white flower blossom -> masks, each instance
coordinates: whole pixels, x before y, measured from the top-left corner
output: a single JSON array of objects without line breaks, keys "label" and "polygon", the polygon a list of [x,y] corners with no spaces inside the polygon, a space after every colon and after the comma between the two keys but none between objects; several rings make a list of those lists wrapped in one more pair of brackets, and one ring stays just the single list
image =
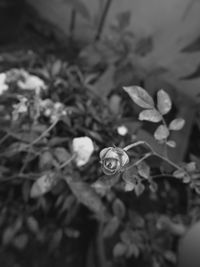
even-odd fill
[{"label": "white flower blossom", "polygon": [[72,144],[73,151],[76,155],[75,161],[77,166],[80,167],[85,165],[89,160],[94,150],[94,145],[92,141],[89,137],[77,137],[79,138],[74,138]]},{"label": "white flower blossom", "polygon": [[17,84],[20,88],[20,89],[27,90],[34,90],[37,92],[35,93],[40,93],[40,91],[46,89],[46,86],[43,80],[40,78],[34,75],[29,74],[28,72],[24,72],[24,80],[19,80],[18,79]]},{"label": "white flower blossom", "polygon": [[0,73],[0,95],[4,94],[2,93],[8,90],[8,85],[6,83],[6,74],[4,73]]},{"label": "white flower blossom", "polygon": [[122,125],[118,127],[117,130],[118,134],[122,136],[125,136],[128,132],[128,130],[126,126]]}]

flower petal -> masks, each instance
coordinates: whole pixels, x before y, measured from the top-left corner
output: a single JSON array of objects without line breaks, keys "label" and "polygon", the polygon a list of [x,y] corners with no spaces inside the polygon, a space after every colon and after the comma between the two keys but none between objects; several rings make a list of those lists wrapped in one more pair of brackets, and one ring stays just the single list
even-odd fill
[{"label": "flower petal", "polygon": [[102,150],[101,151],[99,155],[101,160],[102,159],[103,159],[108,151],[113,148],[111,147],[107,147],[109,148],[105,148]]},{"label": "flower petal", "polygon": [[129,163],[129,157],[125,151],[122,152],[124,152],[122,156],[122,166],[124,166]]}]

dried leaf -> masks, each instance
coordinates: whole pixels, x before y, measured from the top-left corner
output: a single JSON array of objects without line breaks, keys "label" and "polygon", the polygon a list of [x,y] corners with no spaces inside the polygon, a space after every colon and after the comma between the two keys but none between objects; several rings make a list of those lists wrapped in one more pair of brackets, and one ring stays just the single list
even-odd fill
[{"label": "dried leaf", "polygon": [[157,96],[157,107],[160,113],[163,115],[167,114],[171,109],[172,105],[172,103],[169,95],[165,91],[161,89],[161,90],[158,91]]},{"label": "dried leaf", "polygon": [[142,110],[144,111],[140,112],[139,116],[139,120],[143,121],[144,120],[154,122],[156,123],[161,121],[162,119],[162,117],[160,113],[155,109],[148,109],[146,110]]},{"label": "dried leaf", "polygon": [[176,131],[180,130],[184,127],[185,123],[185,120],[182,118],[177,118],[173,120],[172,120],[170,124],[169,125],[169,129],[172,130]]},{"label": "dried leaf", "polygon": [[160,141],[166,139],[169,135],[169,131],[168,129],[165,125],[162,125],[158,126],[158,127],[154,133],[154,136],[156,140]]},{"label": "dried leaf", "polygon": [[131,86],[129,87],[123,87],[123,88],[129,95],[134,102],[135,103],[141,107],[150,109],[154,107],[154,102],[152,97],[142,88],[138,86]]}]

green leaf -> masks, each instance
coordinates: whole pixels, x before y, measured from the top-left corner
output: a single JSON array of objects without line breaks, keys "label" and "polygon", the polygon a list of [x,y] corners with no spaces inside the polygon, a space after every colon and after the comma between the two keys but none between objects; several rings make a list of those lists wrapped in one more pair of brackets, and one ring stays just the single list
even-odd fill
[{"label": "green leaf", "polygon": [[185,123],[185,120],[182,118],[177,118],[173,120],[172,120],[170,124],[169,125],[169,129],[172,130],[176,131],[180,130],[184,127]]},{"label": "green leaf", "polygon": [[60,244],[63,237],[63,231],[61,229],[57,229],[59,230],[56,230],[52,237],[51,241],[50,242],[49,247],[50,251],[54,251],[59,245]]},{"label": "green leaf", "polygon": [[73,179],[73,178],[69,176],[66,176],[62,178],[66,181],[72,192],[81,203],[87,207],[97,215],[100,217],[99,219],[103,220],[108,217],[107,216],[106,208],[103,203],[100,197],[91,186],[86,183],[82,181],[78,178]]},{"label": "green leaf", "polygon": [[135,189],[136,196],[140,196],[144,191],[145,190],[145,186],[140,182],[136,185],[135,186],[134,191]]},{"label": "green leaf", "polygon": [[119,257],[123,256],[126,252],[127,248],[127,246],[121,242],[117,243],[114,247],[113,252],[114,257]]},{"label": "green leaf", "polygon": [[146,179],[148,179],[150,176],[150,169],[149,165],[145,162],[144,161],[142,162],[141,163],[137,165],[138,172],[140,176]]},{"label": "green leaf", "polygon": [[113,218],[109,220],[109,221],[104,228],[103,233],[103,237],[105,238],[110,237],[116,232],[119,227],[120,223],[119,219],[115,216],[113,217],[111,217]]},{"label": "green leaf", "polygon": [[166,139],[169,135],[169,131],[168,129],[165,125],[162,125],[158,126],[158,127],[154,133],[154,136],[156,140],[160,141]]},{"label": "green leaf", "polygon": [[17,249],[21,250],[25,248],[28,242],[28,235],[24,234],[19,234],[21,235],[16,236],[13,241],[12,243]]},{"label": "green leaf", "polygon": [[179,169],[175,171],[174,170],[173,174],[175,177],[181,179],[179,178],[183,179],[184,178],[186,174],[185,170],[181,169]]},{"label": "green leaf", "polygon": [[67,162],[72,156],[70,154],[65,148],[61,147],[57,147],[56,149],[55,147],[54,154],[54,155],[59,163],[61,164]]},{"label": "green leaf", "polygon": [[129,87],[123,87],[123,88],[129,95],[134,102],[135,103],[141,107],[150,109],[154,107],[154,102],[152,97],[142,88],[138,86],[131,86]]},{"label": "green leaf", "polygon": [[30,216],[29,218],[28,216],[27,222],[26,222],[28,227],[30,231],[34,233],[38,233],[39,229],[39,226],[37,221],[34,217]]},{"label": "green leaf", "polygon": [[39,166],[40,170],[50,169],[52,167],[53,163],[53,157],[51,151],[46,150],[45,152],[44,150],[43,154],[42,152],[39,158]]},{"label": "green leaf", "polygon": [[187,164],[186,165],[185,167],[188,172],[195,172],[197,170],[197,166],[195,162],[191,162]]},{"label": "green leaf", "polygon": [[130,243],[132,244],[128,247],[127,256],[127,257],[131,257],[132,255],[136,258],[138,258],[138,257],[140,253],[140,251],[137,245],[133,243]]},{"label": "green leaf", "polygon": [[154,193],[158,190],[158,186],[157,183],[154,182],[152,180],[149,186],[150,191],[153,193]]},{"label": "green leaf", "polygon": [[174,148],[176,147],[176,142],[172,140],[167,141],[166,143],[169,147]]},{"label": "green leaf", "polygon": [[36,180],[32,186],[31,190],[30,195],[32,198],[36,198],[41,196],[45,194],[51,190],[57,183],[59,179],[57,175],[53,172],[49,173],[47,173],[42,176],[38,179]]},{"label": "green leaf", "polygon": [[125,187],[124,188],[125,192],[129,192],[133,190],[134,190],[135,186],[135,184],[130,182],[125,182]]},{"label": "green leaf", "polygon": [[158,91],[157,96],[157,107],[160,113],[163,115],[167,114],[171,109],[172,105],[172,103],[170,97],[165,91],[161,89],[161,90]]},{"label": "green leaf", "polygon": [[117,199],[119,198],[115,199],[112,206],[113,212],[116,217],[120,219],[123,219],[125,215],[126,211],[126,209],[123,202],[119,199]]},{"label": "green leaf", "polygon": [[139,120],[143,121],[144,120],[154,122],[156,123],[161,121],[162,119],[162,117],[160,113],[155,109],[148,109],[146,110],[142,110],[144,111],[140,112],[139,116]]}]

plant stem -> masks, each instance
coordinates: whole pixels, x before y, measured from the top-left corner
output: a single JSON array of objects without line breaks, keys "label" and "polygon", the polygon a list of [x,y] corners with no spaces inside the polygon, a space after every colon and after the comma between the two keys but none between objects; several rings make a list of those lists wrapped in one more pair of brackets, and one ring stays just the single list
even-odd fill
[{"label": "plant stem", "polygon": [[137,146],[141,145],[145,145],[146,146],[153,152],[153,150],[151,146],[147,143],[144,141],[139,141],[135,143],[129,145],[122,149],[125,151],[127,151]]},{"label": "plant stem", "polygon": [[69,36],[72,42],[73,38],[75,29],[76,21],[76,10],[73,8],[72,7],[71,14],[70,22],[69,31]]},{"label": "plant stem", "polygon": [[61,169],[65,167],[67,165],[74,159],[75,159],[76,155],[77,154],[73,154],[71,158],[59,166],[59,169]]},{"label": "plant stem", "polygon": [[101,222],[99,222],[97,235],[96,239],[97,251],[98,255],[97,253],[99,267],[105,267],[107,266],[107,262],[106,258],[104,245],[103,232],[103,223]]},{"label": "plant stem", "polygon": [[144,156],[134,163],[134,164],[130,167],[135,166],[139,164],[146,159],[151,156],[153,156],[153,154],[151,152],[144,155]]},{"label": "plant stem", "polygon": [[23,173],[28,163],[28,161],[33,145],[34,145],[39,142],[42,138],[46,136],[47,134],[48,133],[54,128],[58,121],[59,120],[55,120],[40,136],[34,140],[31,144],[27,145],[28,149],[27,154],[25,158],[24,163],[20,171],[20,174]]},{"label": "plant stem", "polygon": [[[148,147],[150,149],[151,153],[146,154],[144,157],[139,160],[139,163],[148,157],[152,156],[156,156],[158,157],[169,164],[170,165],[174,167],[176,169],[181,170],[186,172],[185,170],[175,163],[173,162],[168,158],[162,155],[157,152],[155,152],[151,146],[147,143],[144,141],[138,141],[138,142],[131,144],[127,146],[122,150],[127,151],[135,147],[140,145],[144,145]],[[138,162],[135,163],[138,164]]]},{"label": "plant stem", "polygon": [[105,7],[102,14],[99,24],[96,34],[95,39],[95,41],[98,41],[100,39],[102,32],[105,22],[107,14],[109,10],[112,0],[107,0],[106,5],[105,3]]},{"label": "plant stem", "polygon": [[0,145],[1,144],[10,136],[7,132],[2,138],[0,141]]},{"label": "plant stem", "polygon": [[[167,141],[167,138],[165,138],[164,141],[164,155],[167,159],[168,157],[167,144],[166,145]],[[162,115],[162,122],[164,126],[168,129],[167,123],[166,122],[164,118],[163,117]]]},{"label": "plant stem", "polygon": [[37,138],[28,146],[31,147],[37,143],[44,137],[48,134],[46,133],[48,133],[54,128],[58,121],[59,120],[55,120],[49,127],[50,128],[48,128]]}]

